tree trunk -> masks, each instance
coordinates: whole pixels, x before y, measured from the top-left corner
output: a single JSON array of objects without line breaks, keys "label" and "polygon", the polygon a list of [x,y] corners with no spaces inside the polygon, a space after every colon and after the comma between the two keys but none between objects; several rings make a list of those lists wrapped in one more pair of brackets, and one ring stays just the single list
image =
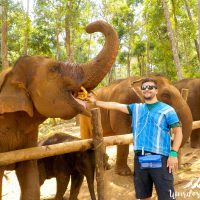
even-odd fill
[{"label": "tree trunk", "polygon": [[71,8],[71,1],[67,1],[66,4],[66,8],[65,23],[65,37],[66,35],[65,42],[67,56],[67,60],[70,62],[72,62],[72,54],[70,40],[71,36],[70,23],[70,19],[69,15],[70,16],[69,12]]},{"label": "tree trunk", "polygon": [[174,35],[174,42],[175,40],[177,51],[179,48],[179,36],[178,21],[176,15],[177,11],[176,13],[177,8],[176,5],[177,0],[171,0],[172,4],[172,8],[174,23],[174,33],[173,31]]},{"label": "tree trunk", "polygon": [[200,0],[198,0],[198,41],[199,45],[198,43],[198,49],[200,53]]},{"label": "tree trunk", "polygon": [[70,42],[70,28],[68,24],[65,24],[65,32],[66,36],[65,43],[66,45],[67,59],[69,62],[72,62],[72,54]]},{"label": "tree trunk", "polygon": [[109,73],[108,74],[108,85],[113,82],[116,78],[115,69],[115,64],[114,64],[111,69]]},{"label": "tree trunk", "polygon": [[24,36],[24,55],[27,55],[28,53],[28,45],[29,31],[29,24],[30,26],[29,21],[29,0],[27,0],[27,4],[26,17],[26,26]]},{"label": "tree trunk", "polygon": [[148,29],[148,12],[145,16],[146,30],[146,37],[147,35],[146,44],[146,57],[147,55],[146,62],[146,76],[150,75],[149,74],[152,70],[150,68],[150,44],[148,34],[149,30]]},{"label": "tree trunk", "polygon": [[91,55],[91,41],[92,35],[90,35],[89,38],[88,53],[87,59],[89,60]]},{"label": "tree trunk", "polygon": [[[190,22],[192,22],[193,25],[194,23],[193,18],[191,13],[190,10],[188,3],[188,1],[186,0],[184,0],[187,12]],[[195,38],[194,41],[194,42],[197,54],[199,62],[200,64],[200,51],[198,42]]]},{"label": "tree trunk", "polygon": [[171,46],[173,54],[174,61],[177,73],[178,80],[181,80],[182,78],[182,74],[180,62],[178,54],[178,50],[176,44],[174,35],[170,20],[169,13],[167,5],[166,0],[162,0],[162,3],[163,7],[166,20],[167,24],[167,29],[171,44]]},{"label": "tree trunk", "polygon": [[130,53],[131,49],[131,36],[129,36],[128,46],[128,50],[127,61],[127,77],[130,77],[130,62],[131,56],[130,55],[131,51]]},{"label": "tree trunk", "polygon": [[138,65],[140,73],[140,76],[142,76],[142,65],[140,60],[140,56],[137,56]]},{"label": "tree trunk", "polygon": [[128,52],[127,61],[127,77],[130,77],[130,52]]},{"label": "tree trunk", "polygon": [[2,17],[2,30],[1,47],[1,54],[2,64],[2,68],[5,69],[8,67],[9,67],[8,59],[7,56],[8,52],[7,45],[7,31],[8,27],[7,18],[7,1],[6,3],[1,5]]},{"label": "tree trunk", "polygon": [[60,43],[59,36],[60,32],[59,19],[59,15],[57,12],[56,26],[56,59],[59,60],[60,60]]}]

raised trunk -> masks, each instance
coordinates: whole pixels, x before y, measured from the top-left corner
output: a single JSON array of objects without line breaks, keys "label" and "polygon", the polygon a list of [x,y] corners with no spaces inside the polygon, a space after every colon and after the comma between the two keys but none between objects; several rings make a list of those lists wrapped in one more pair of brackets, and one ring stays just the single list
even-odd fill
[{"label": "raised trunk", "polygon": [[109,71],[114,63],[117,55],[119,43],[118,45],[118,36],[116,32],[112,27],[112,26],[107,23],[103,21],[96,21],[96,22],[89,24],[86,28],[87,33],[102,32],[105,36],[105,43],[103,48],[100,52],[93,60],[89,62],[84,64],[80,64],[84,72],[84,80],[82,85],[89,90],[91,90],[95,88]]}]

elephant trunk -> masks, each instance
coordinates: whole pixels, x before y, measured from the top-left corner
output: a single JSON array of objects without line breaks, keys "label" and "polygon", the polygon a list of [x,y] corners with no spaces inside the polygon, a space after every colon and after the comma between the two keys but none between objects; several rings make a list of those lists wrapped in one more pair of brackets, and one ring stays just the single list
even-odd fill
[{"label": "elephant trunk", "polygon": [[107,73],[108,73],[115,61],[117,54],[119,45],[118,42],[118,36],[116,32],[112,27],[112,26],[107,23],[103,21],[97,21],[90,24],[86,27],[86,31],[89,33],[97,32],[101,32],[104,34],[105,38],[105,43],[103,48],[100,52],[93,60],[83,64],[78,65],[83,69],[84,73],[84,77],[83,84],[82,84],[87,90],[91,90],[95,88],[102,80]]},{"label": "elephant trunk", "polygon": [[192,131],[192,121],[193,121],[191,112],[189,107],[187,103],[184,101],[181,106],[183,108],[179,110],[177,110],[177,113],[178,115],[182,125],[182,129],[183,137],[181,146],[182,146],[186,143],[190,136]]}]

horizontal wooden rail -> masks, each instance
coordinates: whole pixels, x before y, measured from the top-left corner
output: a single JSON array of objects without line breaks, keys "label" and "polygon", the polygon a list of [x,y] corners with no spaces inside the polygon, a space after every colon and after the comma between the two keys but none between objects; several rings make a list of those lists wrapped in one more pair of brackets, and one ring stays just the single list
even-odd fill
[{"label": "horizontal wooden rail", "polygon": [[[46,157],[58,155],[77,151],[83,151],[93,147],[93,140],[91,139],[84,139],[86,140],[81,140],[70,142],[62,143],[51,145],[36,147],[12,151],[8,152],[0,153],[0,166],[2,166],[10,164],[17,162],[28,160],[40,159]],[[105,146],[120,145],[125,144],[129,144],[133,142],[133,139],[132,134],[128,134],[124,135],[120,135],[107,137],[104,137],[104,142]]]},{"label": "horizontal wooden rail", "polygon": [[200,121],[193,121],[192,128],[192,130],[199,129],[200,127]]}]

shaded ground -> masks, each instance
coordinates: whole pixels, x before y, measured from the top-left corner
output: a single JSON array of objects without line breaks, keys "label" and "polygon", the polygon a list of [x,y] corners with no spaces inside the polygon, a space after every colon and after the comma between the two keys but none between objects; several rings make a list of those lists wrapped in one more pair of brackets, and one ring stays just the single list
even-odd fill
[{"label": "shaded ground", "polygon": [[[177,200],[193,200],[200,199],[200,149],[193,149],[189,147],[189,144],[186,144],[182,151],[182,168],[178,172],[174,174],[175,180],[175,185]],[[112,169],[106,171],[104,176],[105,180],[105,190],[106,200],[134,200],[134,189],[133,185],[132,176],[127,176],[125,177],[114,174],[114,167],[116,152],[116,146],[111,147],[107,147],[107,152],[109,156],[109,163],[112,165]],[[20,192],[17,180],[14,171],[6,171],[6,175],[3,180],[3,200],[18,200],[19,198]],[[49,133],[49,128],[53,132],[65,132],[70,133],[77,136],[79,135],[79,127],[74,124],[76,123],[72,120],[64,124],[62,121],[58,121],[56,126],[52,126],[52,121],[48,120],[41,126],[40,131],[40,135]],[[56,183],[55,179],[51,179],[45,181],[41,188],[41,198],[43,200],[52,198],[56,192]],[[90,200],[90,196],[88,190],[86,181],[84,180],[79,196],[79,200]],[[130,153],[128,159],[129,166],[133,171],[133,147],[134,146],[130,145]],[[67,190],[65,194],[65,199],[67,200],[69,196],[69,190]],[[156,199],[155,190],[154,192],[154,199]],[[95,187],[96,189],[96,182]]]}]

